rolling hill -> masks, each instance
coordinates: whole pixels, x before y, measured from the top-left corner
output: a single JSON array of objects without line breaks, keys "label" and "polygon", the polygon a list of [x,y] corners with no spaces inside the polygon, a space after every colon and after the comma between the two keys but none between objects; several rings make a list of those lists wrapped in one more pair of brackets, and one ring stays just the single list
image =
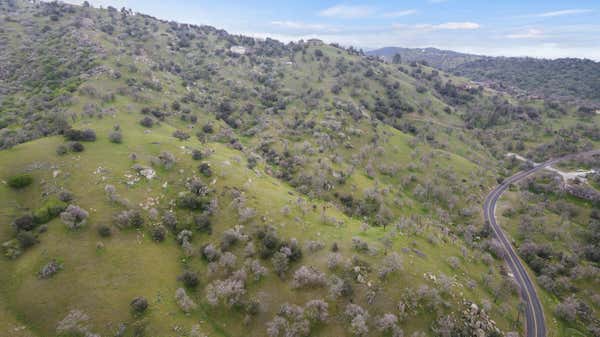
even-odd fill
[{"label": "rolling hill", "polygon": [[424,62],[433,67],[479,82],[486,83],[498,89],[508,91],[514,94],[537,96],[550,100],[580,100],[592,106],[597,106],[600,99],[599,92],[600,63],[591,60],[567,58],[552,60],[521,57],[493,57],[467,54],[433,48],[410,48],[388,47],[367,52],[368,55],[379,56],[391,62],[397,53],[406,62]]},{"label": "rolling hill", "polygon": [[[600,145],[599,117],[574,106],[522,99],[492,89],[474,86],[469,80],[420,64],[390,64],[366,57],[353,48],[343,48],[313,40],[289,43],[230,34],[220,29],[161,20],[131,10],[15,0],[0,2],[0,91],[0,243],[4,257],[0,261],[0,335],[21,336],[400,336],[475,335],[501,336],[524,328],[517,291],[481,213],[484,194],[512,170],[502,165],[508,149],[541,158]],[[554,334],[587,329],[587,320],[559,321],[551,327]]]}]

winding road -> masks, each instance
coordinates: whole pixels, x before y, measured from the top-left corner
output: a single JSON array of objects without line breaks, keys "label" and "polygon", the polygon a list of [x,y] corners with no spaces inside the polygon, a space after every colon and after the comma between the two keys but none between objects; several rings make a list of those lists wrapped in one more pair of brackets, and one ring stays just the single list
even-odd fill
[{"label": "winding road", "polygon": [[594,150],[565,156],[549,160],[543,163],[539,164],[528,170],[520,172],[512,176],[491,191],[486,198],[484,204],[484,217],[487,224],[488,222],[492,229],[496,238],[500,241],[505,251],[504,258],[520,287],[521,297],[525,305],[526,332],[525,337],[546,337],[546,327],[544,317],[543,309],[534,284],[510,242],[500,227],[497,223],[495,216],[496,203],[506,189],[512,184],[517,182],[546,167],[561,161],[581,156],[586,156],[600,154],[600,150]]}]

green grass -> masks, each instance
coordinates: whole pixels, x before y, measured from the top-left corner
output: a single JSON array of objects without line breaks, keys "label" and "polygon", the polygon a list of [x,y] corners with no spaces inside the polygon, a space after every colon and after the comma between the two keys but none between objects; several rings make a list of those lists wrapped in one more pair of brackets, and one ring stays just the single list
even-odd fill
[{"label": "green grass", "polygon": [[[352,236],[359,236],[383,250],[379,240],[385,233],[384,229],[372,227],[363,233],[360,228],[361,219],[348,218],[332,204],[300,195],[288,185],[269,176],[259,167],[259,173],[247,169],[243,154],[218,143],[200,144],[195,138],[182,143],[169,135],[176,129],[165,122],[146,135],[137,122],[139,114],[120,113],[116,119],[81,120],[76,127],[92,127],[98,135],[97,142],[87,143],[85,152],[59,157],[53,151],[63,140],[59,137],[42,138],[0,153],[0,162],[11,164],[0,167],[0,175],[14,174],[30,168],[36,182],[26,190],[14,191],[3,185],[0,190],[0,199],[4,200],[0,212],[4,224],[26,211],[40,208],[44,203],[41,193],[46,190],[68,189],[75,195],[74,203],[89,211],[91,216],[85,229],[70,233],[58,218],[48,224],[48,232],[41,234],[39,244],[14,261],[1,260],[0,268],[7,271],[1,277],[2,313],[18,319],[39,335],[52,334],[57,323],[70,309],[82,309],[90,315],[92,331],[108,334],[121,322],[133,322],[128,303],[136,296],[146,296],[150,302],[148,331],[152,334],[168,334],[174,325],[188,326],[200,321],[203,330],[212,335],[238,335],[248,328],[255,335],[261,335],[265,324],[283,301],[301,303],[316,297],[326,297],[325,291],[295,291],[271,274],[258,283],[249,285],[249,295],[259,297],[265,310],[246,329],[238,323],[244,316],[204,306],[191,316],[183,315],[175,305],[172,294],[179,285],[176,278],[185,265],[199,271],[204,285],[209,281],[205,263],[196,258],[186,261],[172,238],[161,244],[152,243],[146,231],[116,231],[110,239],[100,238],[94,228],[101,224],[112,224],[112,216],[121,208],[107,201],[103,189],[109,183],[116,186],[118,193],[135,205],[143,203],[149,195],[161,196],[159,208],[169,208],[168,201],[182,189],[184,178],[196,174],[196,162],[192,161],[188,148],[212,148],[215,154],[208,158],[216,174],[209,180],[216,191],[223,191],[232,187],[242,188],[247,197],[247,204],[276,227],[282,237],[296,237],[303,241],[310,239],[339,243],[344,254],[351,255],[350,244]],[[399,251],[404,247],[416,247],[428,257],[422,258],[412,253],[404,254],[406,271],[384,283],[385,295],[372,314],[393,310],[404,287],[427,282],[422,275],[427,272],[444,273],[455,278],[461,289],[454,292],[465,298],[478,301],[489,296],[483,288],[468,289],[463,285],[488,269],[472,256],[463,261],[459,270],[452,270],[445,261],[446,256],[460,256],[460,244],[449,241],[431,223],[426,231],[438,238],[439,244],[431,245],[426,236],[404,233],[394,239],[392,250]],[[129,187],[124,184],[132,163],[127,156],[132,152],[138,153],[138,163],[147,164],[150,155],[156,155],[162,151],[171,151],[178,159],[177,165],[169,171],[158,169],[158,179]],[[206,242],[216,241],[222,231],[236,224],[235,212],[224,197],[212,237],[196,234],[193,240],[195,248]],[[410,162],[408,142],[412,138],[389,129],[392,135],[388,142],[389,150],[402,161]],[[476,166],[459,156],[440,153],[439,165],[451,167],[461,174],[470,175]],[[50,280],[41,280],[36,276],[41,266],[53,258],[62,260],[65,268]],[[402,325],[406,331],[426,330],[427,319],[425,314]],[[113,125],[118,122],[123,130],[124,140],[122,144],[109,143],[107,136]],[[327,251],[322,251],[301,262],[324,269]],[[350,178],[352,183],[365,189],[372,182],[359,173]],[[338,324],[330,324],[319,331],[324,335],[345,333]],[[343,223],[342,227],[323,223],[321,211],[325,205],[327,217],[334,217]],[[510,323],[503,318],[513,315],[492,312],[500,326],[507,329]],[[201,288],[191,295],[199,302],[203,302],[204,294]],[[11,231],[5,226],[0,239],[5,240],[11,236]],[[363,256],[374,265],[381,257]],[[292,212],[285,217],[280,210],[287,205]],[[297,205],[300,198],[305,206],[304,213]],[[364,296],[364,289],[358,288],[357,297]],[[104,249],[95,248],[99,241],[103,242]]]}]

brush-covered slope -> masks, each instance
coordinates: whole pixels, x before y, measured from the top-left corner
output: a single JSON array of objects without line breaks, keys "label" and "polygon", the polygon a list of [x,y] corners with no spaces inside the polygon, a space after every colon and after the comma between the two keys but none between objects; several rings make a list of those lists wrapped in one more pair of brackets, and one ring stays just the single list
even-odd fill
[{"label": "brush-covered slope", "polygon": [[102,10],[86,6],[10,1],[1,3],[2,78],[0,176],[0,239],[4,256],[0,261],[0,335],[29,336],[207,336],[266,336],[397,335],[433,336],[449,332],[470,337],[478,321],[488,337],[523,328],[516,288],[502,264],[480,214],[481,199],[497,179],[494,154],[500,156],[498,143],[482,144],[477,129],[505,123],[536,123],[547,110],[523,106],[514,100],[421,65],[391,65],[363,57],[354,50],[313,42],[287,44],[232,35],[212,27],[183,25],[113,8]]},{"label": "brush-covered slope", "polygon": [[408,62],[422,62],[436,68],[483,83],[514,94],[536,96],[551,100],[578,101],[586,107],[590,105],[598,107],[600,100],[599,88],[600,66],[599,62],[587,59],[563,58],[551,60],[526,57],[493,57],[461,53],[433,48],[411,48],[387,47],[367,52],[368,55],[381,57],[390,62],[401,60]]}]

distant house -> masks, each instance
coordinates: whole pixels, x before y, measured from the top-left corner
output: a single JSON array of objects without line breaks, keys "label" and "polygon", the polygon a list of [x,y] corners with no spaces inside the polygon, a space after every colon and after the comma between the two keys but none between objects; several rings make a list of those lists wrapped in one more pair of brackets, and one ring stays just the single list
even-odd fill
[{"label": "distant house", "polygon": [[233,53],[237,54],[242,55],[246,54],[247,50],[244,46],[236,46],[238,45],[230,47],[230,51]]}]

